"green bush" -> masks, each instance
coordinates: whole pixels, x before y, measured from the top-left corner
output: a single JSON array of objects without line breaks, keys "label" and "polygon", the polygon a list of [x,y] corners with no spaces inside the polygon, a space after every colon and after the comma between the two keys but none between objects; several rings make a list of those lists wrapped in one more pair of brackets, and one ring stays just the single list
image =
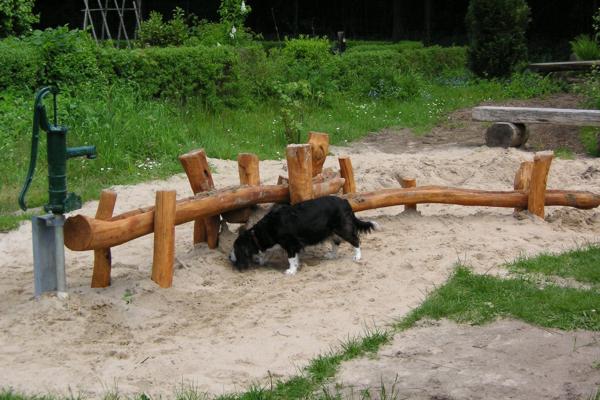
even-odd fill
[{"label": "green bush", "polygon": [[0,38],[15,35],[20,35],[31,31],[31,26],[39,21],[39,16],[32,12],[35,0],[0,0]]},{"label": "green bush", "polygon": [[530,10],[525,0],[471,0],[469,4],[466,19],[469,38],[469,48],[468,55],[470,68],[475,74],[485,77],[501,77],[508,76],[514,71],[516,66],[527,59],[526,30],[528,25]]},{"label": "green bush", "polygon": [[395,43],[377,43],[359,44],[349,45],[347,49],[347,53],[370,51],[382,51],[389,50],[400,51],[421,49],[425,47],[422,42],[416,41],[402,41]]},{"label": "green bush", "polygon": [[582,34],[578,36],[572,41],[570,41],[571,49],[574,54],[578,60],[596,60],[600,58],[600,47],[596,41],[592,39],[589,35]]},{"label": "green bush", "polygon": [[42,68],[43,70],[44,62],[41,51],[34,46],[25,43],[20,39],[12,38],[0,41],[0,72],[0,90],[5,90],[11,88],[24,89],[33,91],[38,86]]},{"label": "green bush", "polygon": [[190,37],[189,32],[190,29],[185,21],[184,12],[181,8],[176,7],[171,18],[168,22],[163,22],[163,17],[159,12],[151,11],[148,19],[141,22],[137,32],[138,39],[137,43],[139,47],[152,46],[180,46]]}]

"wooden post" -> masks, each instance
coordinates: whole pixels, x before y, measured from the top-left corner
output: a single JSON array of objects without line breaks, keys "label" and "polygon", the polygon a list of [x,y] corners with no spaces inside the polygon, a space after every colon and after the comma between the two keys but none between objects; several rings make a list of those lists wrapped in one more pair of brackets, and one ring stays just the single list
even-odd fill
[{"label": "wooden post", "polygon": [[312,199],[313,197],[312,170],[312,153],[310,144],[292,144],[287,146],[286,155],[288,168],[289,180],[290,202],[293,204]]},{"label": "wooden post", "polygon": [[322,172],[323,166],[329,151],[329,135],[325,133],[311,132],[309,134],[308,144],[310,144],[312,153],[312,176],[316,176]]},{"label": "wooden post", "polygon": [[[179,156],[179,159],[185,171],[194,194],[206,191],[210,191],[214,188],[214,184],[207,158],[204,149],[198,149]],[[220,222],[219,215],[210,217],[197,219],[194,223],[194,230],[193,243],[195,244],[203,242],[207,242],[209,248],[213,249],[217,247]]]},{"label": "wooden post", "polygon": [[340,173],[341,177],[345,179],[345,182],[343,186],[343,194],[352,193],[356,193],[356,187],[351,159],[346,156],[343,157],[339,157],[338,159],[340,167]]},{"label": "wooden post", "polygon": [[[91,284],[91,288],[102,288],[110,286],[111,280],[111,252],[110,248],[104,248],[100,249],[94,250],[94,264]],[[109,220],[112,218],[116,201],[117,195],[115,192],[108,190],[103,190],[101,193],[95,219],[103,220]]]},{"label": "wooden post", "polygon": [[[240,185],[256,186],[260,186],[259,159],[257,155],[250,153],[240,153],[237,158],[238,162],[238,168]],[[251,213],[251,208],[245,208],[243,209],[235,210],[222,214],[223,218],[228,222],[233,223],[244,223],[248,221]]]},{"label": "wooden post", "polygon": [[[402,177],[400,179],[400,183],[403,189],[404,188],[412,188],[416,187],[416,179],[412,178],[408,178]],[[408,204],[404,206],[404,210],[407,211],[411,210],[415,212],[417,208],[416,204]]]},{"label": "wooden post", "polygon": [[[533,161],[527,161],[522,163],[516,173],[514,181],[514,189],[525,193],[529,193],[530,184],[533,167]],[[513,210],[516,212],[519,212],[525,209],[517,207]]]},{"label": "wooden post", "polygon": [[543,219],[545,214],[544,211],[546,192],[546,187],[548,174],[553,157],[553,152],[545,152],[541,153],[537,153],[534,157],[528,200],[528,212],[535,215]]},{"label": "wooden post", "polygon": [[152,280],[158,284],[161,288],[167,288],[172,286],[174,258],[175,240],[176,191],[158,191],[156,194],[156,203],[154,213],[154,247],[152,273]]}]

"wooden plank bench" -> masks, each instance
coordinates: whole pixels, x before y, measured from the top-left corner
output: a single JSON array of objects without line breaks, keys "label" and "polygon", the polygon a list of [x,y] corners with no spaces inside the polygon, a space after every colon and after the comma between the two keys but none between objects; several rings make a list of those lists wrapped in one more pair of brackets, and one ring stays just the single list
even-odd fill
[{"label": "wooden plank bench", "polygon": [[600,126],[600,110],[544,108],[520,107],[481,106],[473,109],[472,116],[472,120],[479,121],[493,122],[495,123],[486,130],[486,143],[488,146],[517,147],[525,144],[528,138],[528,133],[525,124],[548,124],[578,126]]},{"label": "wooden plank bench", "polygon": [[528,69],[535,72],[542,73],[560,72],[573,71],[581,71],[586,72],[591,70],[595,66],[600,66],[600,60],[594,60],[590,61],[579,61],[557,62],[533,63],[528,65]]}]

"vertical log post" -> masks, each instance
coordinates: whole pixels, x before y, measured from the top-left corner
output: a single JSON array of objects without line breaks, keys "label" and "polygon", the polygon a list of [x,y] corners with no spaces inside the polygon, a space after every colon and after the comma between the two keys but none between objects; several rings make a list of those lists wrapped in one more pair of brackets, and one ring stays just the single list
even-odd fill
[{"label": "vertical log post", "polygon": [[292,144],[287,146],[286,155],[288,168],[290,199],[292,205],[303,201],[309,200],[313,198],[312,171],[312,153],[310,144]]},{"label": "vertical log post", "polygon": [[[237,158],[238,162],[238,168],[240,185],[256,186],[260,186],[259,159],[257,155],[250,153],[240,153]],[[244,209],[234,210],[222,214],[223,218],[228,222],[233,223],[244,223],[248,221],[252,210],[251,208],[246,208]]]},{"label": "vertical log post", "polygon": [[537,153],[534,157],[528,200],[528,212],[535,215],[543,219],[545,214],[544,213],[546,187],[548,174],[553,157],[553,152],[545,152],[541,153]]},{"label": "vertical log post", "polygon": [[325,133],[311,132],[309,134],[308,143],[311,147],[312,155],[312,176],[316,176],[322,172],[323,166],[329,151],[329,135]]},{"label": "vertical log post", "polygon": [[[204,149],[198,149],[179,156],[179,159],[185,171],[194,194],[214,189],[214,184]],[[203,242],[207,242],[209,248],[213,249],[217,247],[220,222],[219,215],[210,217],[197,219],[194,223],[194,232],[193,243],[195,244]]]},{"label": "vertical log post", "polygon": [[[520,166],[515,175],[514,184],[514,189],[525,193],[529,193],[531,179],[533,167],[533,161],[524,161]],[[524,210],[523,208],[516,207],[513,212],[520,212]]]},{"label": "vertical log post", "polygon": [[152,275],[152,280],[158,284],[161,288],[168,288],[172,286],[175,243],[175,223],[176,201],[176,191],[158,191],[156,194],[156,202],[154,214],[154,245]]},{"label": "vertical log post", "polygon": [[352,193],[356,193],[356,187],[351,159],[346,156],[343,157],[339,157],[338,159],[340,167],[340,173],[341,177],[345,179],[345,182],[343,186],[343,194]]},{"label": "vertical log post", "polygon": [[[94,264],[91,284],[91,288],[102,288],[110,286],[111,280],[111,248],[104,248],[102,249],[94,250]],[[115,192],[108,190],[103,190],[101,193],[95,218],[101,220],[109,220],[113,215],[115,205],[117,197]]]},{"label": "vertical log post", "polygon": [[[416,179],[412,178],[407,178],[404,177],[400,178],[400,183],[403,189],[404,188],[411,188],[416,187]],[[416,212],[417,208],[416,204],[408,204],[404,206],[404,210],[407,211],[412,210]]]}]

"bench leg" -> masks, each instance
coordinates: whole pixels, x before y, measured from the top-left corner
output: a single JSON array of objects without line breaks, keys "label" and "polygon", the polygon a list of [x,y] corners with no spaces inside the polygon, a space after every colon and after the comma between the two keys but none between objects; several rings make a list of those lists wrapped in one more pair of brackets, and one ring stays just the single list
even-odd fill
[{"label": "bench leg", "polygon": [[529,132],[524,124],[517,123],[499,122],[500,123],[495,123],[487,129],[485,137],[487,146],[492,147],[516,147],[523,146],[526,142],[529,136]]}]

